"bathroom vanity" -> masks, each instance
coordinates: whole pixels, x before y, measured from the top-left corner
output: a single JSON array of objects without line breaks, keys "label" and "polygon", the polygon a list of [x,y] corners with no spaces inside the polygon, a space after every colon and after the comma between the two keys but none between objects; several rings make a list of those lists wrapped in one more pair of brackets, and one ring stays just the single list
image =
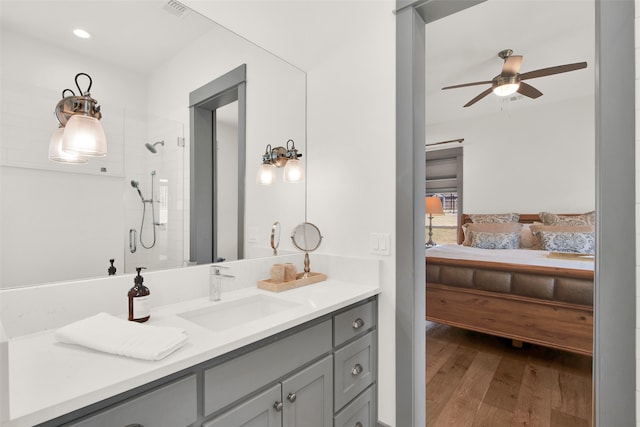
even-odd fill
[{"label": "bathroom vanity", "polygon": [[[10,398],[11,418],[2,426],[71,426],[218,427],[241,426],[368,427],[376,424],[377,324],[378,280],[354,282],[334,279],[329,280],[287,292],[271,293],[251,286],[224,293],[221,302],[211,302],[208,297],[195,298],[154,308],[149,324],[182,327],[190,338],[184,346],[161,361],[152,362],[116,356],[56,342],[50,330],[9,340]],[[252,318],[210,322],[218,309],[227,306],[240,313],[247,302],[263,311]]]}]

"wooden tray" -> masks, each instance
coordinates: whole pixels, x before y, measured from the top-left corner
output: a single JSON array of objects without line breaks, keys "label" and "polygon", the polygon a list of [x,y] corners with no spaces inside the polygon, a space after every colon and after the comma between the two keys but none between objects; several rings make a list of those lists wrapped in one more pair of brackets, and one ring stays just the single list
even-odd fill
[{"label": "wooden tray", "polygon": [[292,280],[287,282],[274,283],[271,279],[259,280],[258,282],[258,288],[274,292],[281,292],[316,283],[327,280],[326,274],[311,272],[307,278],[301,278],[305,273],[299,273],[296,280]]}]

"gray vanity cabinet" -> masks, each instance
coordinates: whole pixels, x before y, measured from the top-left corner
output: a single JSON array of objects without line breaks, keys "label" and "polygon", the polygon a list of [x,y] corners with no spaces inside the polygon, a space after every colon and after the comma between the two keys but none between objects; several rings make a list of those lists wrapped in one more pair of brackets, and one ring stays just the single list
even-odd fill
[{"label": "gray vanity cabinet", "polygon": [[376,296],[351,306],[323,316],[244,347],[90,406],[43,423],[40,427],[68,426],[81,427],[118,427],[132,425],[151,427],[370,427],[376,426],[377,318]]},{"label": "gray vanity cabinet", "polygon": [[202,427],[331,427],[333,418],[332,391],[332,356],[327,356],[321,360],[297,373],[285,379],[257,396],[242,402],[210,421],[204,423]]},{"label": "gray vanity cabinet", "polygon": [[333,365],[331,355],[287,379],[282,382],[283,400],[284,405],[283,412],[283,427],[331,427],[333,422],[333,406],[332,402],[333,392]]},{"label": "gray vanity cabinet", "polygon": [[232,426],[243,427],[282,427],[282,411],[277,409],[277,404],[281,402],[281,385],[275,385],[266,391],[238,405],[216,418],[208,422],[204,423],[202,427],[228,427]]},{"label": "gray vanity cabinet", "polygon": [[[168,427],[189,426],[197,420],[196,378],[194,374],[185,378],[160,387],[150,392],[142,394],[112,408],[79,421],[63,425],[77,427],[138,426]],[[56,423],[51,425],[61,425]]]}]

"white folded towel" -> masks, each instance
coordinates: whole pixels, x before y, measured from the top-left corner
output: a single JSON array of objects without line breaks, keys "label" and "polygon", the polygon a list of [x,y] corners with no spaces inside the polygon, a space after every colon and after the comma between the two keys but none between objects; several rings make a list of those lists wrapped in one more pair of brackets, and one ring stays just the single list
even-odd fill
[{"label": "white folded towel", "polygon": [[55,337],[59,342],[79,345],[104,352],[129,357],[148,360],[160,360],[181,347],[188,338],[186,332],[180,328],[146,325],[121,319],[105,313],[101,313],[73,323],[58,329],[55,333]]}]

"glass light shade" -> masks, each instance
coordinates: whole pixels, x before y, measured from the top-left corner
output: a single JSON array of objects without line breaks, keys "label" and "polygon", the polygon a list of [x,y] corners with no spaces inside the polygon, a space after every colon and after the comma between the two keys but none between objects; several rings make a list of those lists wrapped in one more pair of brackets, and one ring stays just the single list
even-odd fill
[{"label": "glass light shade", "polygon": [[439,197],[434,197],[425,197],[425,213],[432,215],[444,215],[443,207],[441,201]]},{"label": "glass light shade", "polygon": [[65,163],[87,163],[88,159],[87,158],[74,153],[66,152],[62,150],[62,140],[65,127],[59,127],[54,132],[50,141],[49,152],[49,160]]},{"label": "glass light shade", "polygon": [[300,182],[304,181],[304,169],[303,165],[301,161],[297,159],[288,160],[284,168],[283,181],[286,182]]},{"label": "glass light shade", "polygon": [[62,140],[62,149],[66,152],[74,153],[85,156],[96,157],[102,157],[107,155],[107,149],[106,136],[99,120],[93,117],[76,114],[71,117],[66,124]]},{"label": "glass light shade", "polygon": [[493,92],[497,95],[502,97],[510,95],[516,92],[519,88],[519,83],[508,83],[500,85],[493,88]]},{"label": "glass light shade", "polygon": [[276,180],[275,166],[267,163],[264,163],[260,165],[257,173],[256,180],[257,183],[263,185],[271,185]]}]

